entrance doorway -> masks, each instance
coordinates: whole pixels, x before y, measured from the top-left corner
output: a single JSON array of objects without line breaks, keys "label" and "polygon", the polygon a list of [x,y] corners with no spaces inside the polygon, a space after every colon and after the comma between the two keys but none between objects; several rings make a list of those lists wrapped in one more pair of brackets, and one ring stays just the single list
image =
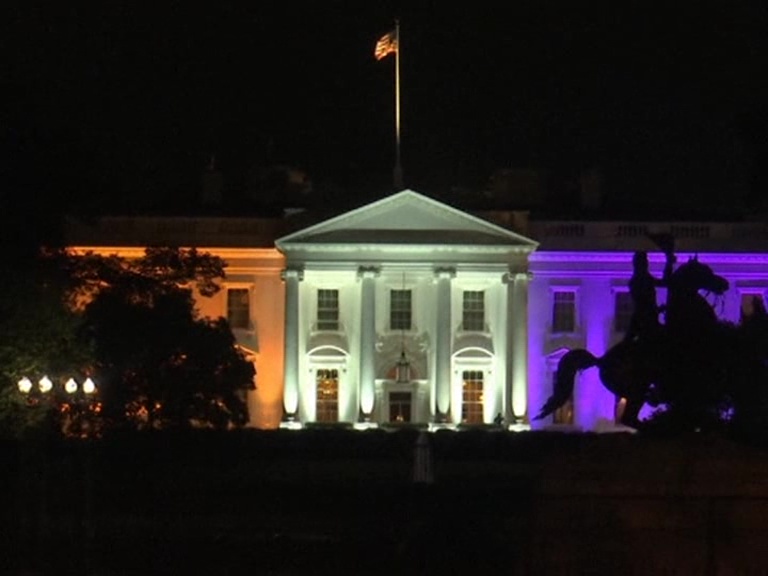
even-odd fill
[{"label": "entrance doorway", "polygon": [[465,424],[483,424],[483,403],[484,375],[483,371],[477,370],[466,370],[462,372],[462,412],[461,421]]},{"label": "entrance doorway", "polygon": [[316,372],[316,422],[338,422],[338,416],[339,383],[338,370],[334,369],[318,369]]},{"label": "entrance doorway", "polygon": [[412,392],[390,392],[388,397],[389,417],[389,422],[400,423],[412,422]]}]

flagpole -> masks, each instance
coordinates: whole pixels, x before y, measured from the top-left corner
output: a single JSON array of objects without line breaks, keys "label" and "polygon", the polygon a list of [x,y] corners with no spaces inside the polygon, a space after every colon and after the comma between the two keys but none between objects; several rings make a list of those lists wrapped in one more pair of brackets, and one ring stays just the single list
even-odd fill
[{"label": "flagpole", "polygon": [[399,20],[395,20],[395,36],[396,40],[395,63],[395,121],[396,143],[396,161],[394,171],[394,186],[396,191],[403,189],[403,174],[401,160],[401,146],[400,123],[400,55],[401,49]]}]

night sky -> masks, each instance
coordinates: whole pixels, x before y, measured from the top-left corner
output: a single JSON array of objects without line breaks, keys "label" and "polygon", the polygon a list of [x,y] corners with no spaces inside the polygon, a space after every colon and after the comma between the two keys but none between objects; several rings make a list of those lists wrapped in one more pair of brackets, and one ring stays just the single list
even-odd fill
[{"label": "night sky", "polygon": [[280,165],[301,168],[312,181],[314,197],[352,203],[390,193],[394,150],[393,56],[379,62],[373,59],[374,42],[401,18],[402,150],[406,186],[440,196],[454,189],[484,190],[492,173],[501,168],[532,168],[547,176],[555,202],[585,170],[600,169],[611,206],[673,206],[683,214],[695,206],[716,212],[764,204],[768,92],[766,88],[768,15],[763,1],[701,2],[510,2],[500,13],[498,3],[473,3],[449,9],[445,2],[377,3],[346,1],[302,2],[131,2],[72,3],[5,1],[0,33],[0,173],[5,200],[48,206],[50,210],[131,213],[192,205],[211,155],[224,177],[226,199],[258,198],[267,168]]}]

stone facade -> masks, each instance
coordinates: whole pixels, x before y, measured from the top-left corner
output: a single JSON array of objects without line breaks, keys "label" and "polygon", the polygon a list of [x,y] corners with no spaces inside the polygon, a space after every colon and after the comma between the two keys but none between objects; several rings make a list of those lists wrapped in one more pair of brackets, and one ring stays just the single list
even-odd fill
[{"label": "stone facade", "polygon": [[768,227],[758,224],[575,222],[530,221],[521,212],[497,212],[471,215],[409,190],[404,191],[308,227],[295,219],[217,218],[107,218],[97,226],[70,226],[70,242],[76,249],[135,256],[147,245],[194,246],[222,257],[229,263],[223,291],[211,299],[197,298],[202,315],[232,317],[235,305],[241,313],[233,328],[239,343],[257,365],[257,388],[250,400],[252,426],[265,427],[344,423],[355,426],[417,424],[433,426],[490,425],[502,418],[509,425],[593,430],[612,429],[620,402],[602,387],[594,370],[580,375],[572,402],[552,418],[531,424],[531,417],[551,392],[552,373],[560,356],[569,348],[585,347],[598,357],[621,338],[628,312],[626,288],[631,272],[632,251],[651,251],[652,271],[659,276],[664,263],[645,233],[670,231],[678,240],[678,260],[695,255],[731,281],[731,291],[716,305],[720,316],[737,322],[748,297],[765,298],[768,288]]}]

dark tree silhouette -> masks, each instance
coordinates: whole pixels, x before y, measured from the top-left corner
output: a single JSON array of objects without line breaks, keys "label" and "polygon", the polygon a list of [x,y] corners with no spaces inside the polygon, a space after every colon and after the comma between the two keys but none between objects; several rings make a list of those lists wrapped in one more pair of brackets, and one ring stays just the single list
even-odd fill
[{"label": "dark tree silhouette", "polygon": [[89,299],[85,308],[80,336],[93,347],[95,369],[99,372],[104,412],[108,425],[157,428],[200,426],[221,428],[244,425],[249,420],[245,393],[253,387],[254,368],[239,349],[225,320],[200,318],[196,313],[190,288],[194,286],[205,297],[219,290],[216,280],[224,276],[224,264],[221,259],[192,250],[164,249],[148,249],[144,257],[133,262],[115,257],[103,258],[89,254],[76,261],[74,274],[81,282],[77,296]]},{"label": "dark tree silhouette", "polygon": [[64,263],[68,258],[62,250],[41,250],[35,247],[35,243],[22,240],[15,246],[10,242],[0,242],[4,257],[0,263],[0,275],[3,279],[3,288],[0,292],[0,434],[16,434],[22,432],[30,425],[38,424],[48,411],[44,403],[30,407],[18,392],[17,383],[23,376],[36,380],[45,375],[74,377],[82,381],[83,370],[91,364],[90,348],[76,337],[80,322],[80,315],[69,303],[71,283]]}]

